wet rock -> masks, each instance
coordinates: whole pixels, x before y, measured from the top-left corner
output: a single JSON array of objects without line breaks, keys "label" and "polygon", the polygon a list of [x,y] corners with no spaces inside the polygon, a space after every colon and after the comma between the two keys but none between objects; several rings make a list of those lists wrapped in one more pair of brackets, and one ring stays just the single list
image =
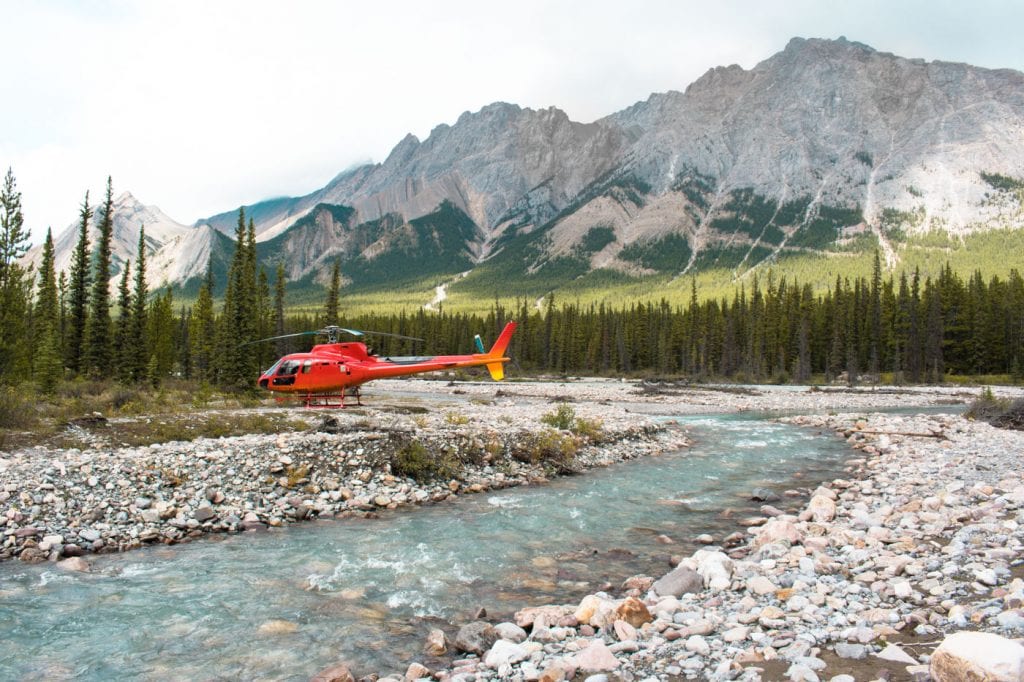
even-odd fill
[{"label": "wet rock", "polygon": [[761,502],[775,502],[781,500],[780,496],[770,489],[760,487],[754,489],[751,493],[750,498],[751,500]]},{"label": "wet rock", "polygon": [[483,621],[473,621],[460,628],[455,639],[455,647],[460,651],[477,654],[481,656],[490,649],[497,639],[498,635],[493,626]]},{"label": "wet rock", "polygon": [[266,621],[259,626],[258,631],[261,634],[275,635],[282,634],[290,634],[298,631],[298,624],[291,621],[280,619]]},{"label": "wet rock", "polygon": [[414,662],[409,665],[403,679],[409,682],[420,679],[431,677],[431,671],[425,666],[417,662]]},{"label": "wet rock", "polygon": [[57,562],[58,567],[65,570],[77,572],[90,572],[90,566],[88,562],[80,557],[70,557]]},{"label": "wet rock", "polygon": [[339,663],[322,670],[316,674],[311,678],[310,682],[356,682],[347,664]]},{"label": "wet rock", "polygon": [[424,652],[432,656],[441,656],[448,652],[448,641],[444,631],[438,628],[434,628],[429,631],[425,641]]},{"label": "wet rock", "polygon": [[654,582],[651,588],[657,595],[678,597],[688,593],[694,593],[702,591],[704,587],[703,578],[696,570],[687,566],[679,566],[658,580]]},{"label": "wet rock", "polygon": [[957,632],[946,637],[932,655],[930,662],[930,673],[937,682],[1018,682],[1024,679],[1024,646],[996,634],[979,632]]}]

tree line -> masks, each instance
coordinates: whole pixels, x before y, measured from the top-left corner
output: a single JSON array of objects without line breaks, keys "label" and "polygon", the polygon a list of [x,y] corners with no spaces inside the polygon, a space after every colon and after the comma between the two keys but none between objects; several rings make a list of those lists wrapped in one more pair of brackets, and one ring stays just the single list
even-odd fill
[{"label": "tree line", "polygon": [[[508,308],[495,301],[485,314],[425,312],[342,317],[340,264],[334,260],[322,309],[313,315],[288,313],[284,264],[278,264],[272,278],[257,262],[254,223],[240,208],[235,236],[236,248],[221,292],[209,266],[194,303],[176,308],[171,288],[151,292],[147,284],[145,232],[141,227],[136,255],[121,267],[116,302],[111,300],[113,211],[112,183],[109,177],[103,204],[93,208],[87,192],[79,213],[78,238],[68,274],[55,272],[53,237],[48,230],[37,273],[19,263],[29,244],[13,173],[9,169],[0,188],[0,384],[35,382],[44,393],[54,392],[63,378],[110,378],[126,384],[153,384],[175,376],[229,389],[251,389],[260,371],[284,353],[309,348],[311,337],[264,339],[312,330],[330,324],[422,338],[422,345],[389,337],[369,337],[380,355],[472,352],[474,333],[493,338],[509,318],[520,322],[510,350],[523,371],[568,374],[685,376],[749,381],[806,382],[815,377],[855,382],[878,380],[883,375],[895,382],[939,382],[948,374],[998,374],[1020,379],[1024,354],[1024,280],[1017,269],[985,281],[979,271],[964,279],[948,265],[935,278],[904,272],[884,277],[877,252],[871,278],[838,278],[824,294],[770,271],[738,286],[730,298],[701,300],[694,281],[687,306],[671,306],[667,301],[610,305],[582,305],[548,296],[539,305],[525,299]],[[90,245],[88,225],[96,212],[99,237]]]}]

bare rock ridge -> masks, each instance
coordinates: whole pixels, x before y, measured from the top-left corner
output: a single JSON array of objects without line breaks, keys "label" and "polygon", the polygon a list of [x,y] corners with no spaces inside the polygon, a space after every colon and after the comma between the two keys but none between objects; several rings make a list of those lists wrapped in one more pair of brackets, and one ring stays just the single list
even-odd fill
[{"label": "bare rock ridge", "polygon": [[[485,262],[505,262],[509,272],[536,273],[554,259],[576,259],[586,269],[609,268],[636,275],[657,272],[681,273],[715,263],[738,268],[789,252],[819,252],[854,234],[873,232],[891,260],[898,257],[891,244],[918,232],[941,231],[955,235],[1024,225],[1024,73],[899,57],[850,41],[794,38],[785,49],[747,70],[735,65],[713,68],[681,92],[664,92],[589,124],[574,122],[558,108],[534,110],[498,102],[434,128],[424,141],[408,134],[383,162],[346,170],[321,189],[303,197],[279,198],[246,207],[268,258],[284,256],[291,279],[320,274],[336,256],[356,283],[381,257],[410,274],[430,257],[444,265],[432,274],[458,273]],[[197,275],[219,243],[216,232],[232,235],[237,213],[230,211],[185,227],[124,195],[118,201],[116,260],[131,253],[142,221],[164,280],[181,283]],[[73,226],[57,240],[58,266],[66,266],[76,237]]]}]

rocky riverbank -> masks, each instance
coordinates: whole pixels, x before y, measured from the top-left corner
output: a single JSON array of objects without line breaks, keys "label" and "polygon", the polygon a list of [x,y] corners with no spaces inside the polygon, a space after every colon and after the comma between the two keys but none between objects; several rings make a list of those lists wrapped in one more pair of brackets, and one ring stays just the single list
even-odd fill
[{"label": "rocky riverbank", "polygon": [[[414,405],[336,412],[324,418],[315,417],[310,432],[173,442],[137,448],[112,447],[99,432],[88,449],[54,450],[39,447],[0,455],[0,559],[17,558],[25,562],[58,561],[88,553],[123,551],[154,543],[172,544],[213,533],[242,531],[318,518],[372,514],[381,509],[443,501],[452,496],[544,481],[551,476],[609,464],[684,444],[680,436],[651,421],[608,406],[577,406],[565,429],[554,429],[539,419],[553,410],[550,402],[505,400],[468,402],[433,411]],[[66,567],[88,568],[80,559]]]},{"label": "rocky riverbank", "polygon": [[[514,623],[466,625],[452,643],[436,631],[427,646],[453,648],[464,655],[451,669],[432,673],[438,679],[465,682],[476,680],[648,679],[901,680],[1019,679],[1024,670],[1024,648],[1010,639],[1024,634],[1024,483],[1020,465],[1024,435],[950,415],[843,414],[788,419],[804,428],[834,431],[855,449],[848,477],[821,484],[798,513],[788,515],[769,503],[759,516],[741,520],[743,539],[704,538],[711,545],[688,557],[676,557],[677,567],[663,576],[634,576],[613,592],[591,594],[578,603],[524,609],[516,614]],[[973,666],[990,677],[957,677]],[[414,663],[406,677],[426,676],[427,671]],[[980,631],[985,634],[946,635],[963,630]]]}]

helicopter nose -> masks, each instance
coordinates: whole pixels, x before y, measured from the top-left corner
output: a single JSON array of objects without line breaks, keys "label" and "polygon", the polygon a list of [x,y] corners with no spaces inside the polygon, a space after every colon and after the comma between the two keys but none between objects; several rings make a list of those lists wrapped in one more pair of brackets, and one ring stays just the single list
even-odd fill
[{"label": "helicopter nose", "polygon": [[261,388],[268,389],[269,379],[265,377],[262,377],[259,381],[258,383]]}]

